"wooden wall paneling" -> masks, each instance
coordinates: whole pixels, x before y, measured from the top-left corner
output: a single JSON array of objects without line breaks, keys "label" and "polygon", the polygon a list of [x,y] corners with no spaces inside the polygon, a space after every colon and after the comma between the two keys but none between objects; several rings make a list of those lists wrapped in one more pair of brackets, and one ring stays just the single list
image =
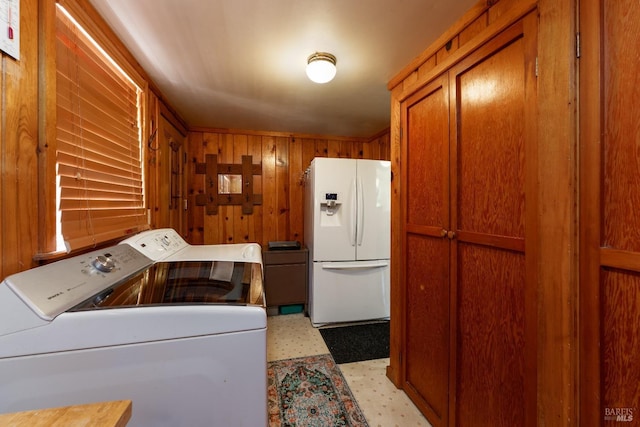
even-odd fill
[{"label": "wooden wall paneling", "polygon": [[357,151],[354,150],[354,143],[351,141],[341,141],[340,156],[340,157],[349,158],[357,158]]},{"label": "wooden wall paneling", "polygon": [[187,147],[187,135],[176,127],[173,120],[167,114],[160,112],[158,135],[159,150],[161,162],[158,169],[159,209],[158,215],[159,221],[156,226],[160,228],[168,227],[174,229],[183,237],[187,236],[184,206],[186,187],[185,162]]},{"label": "wooden wall paneling", "polygon": [[149,211],[149,219],[151,228],[157,228],[159,207],[159,175],[158,166],[160,162],[159,156],[160,152],[159,121],[160,118],[157,98],[154,93],[150,92],[147,99],[147,109],[149,128],[149,137],[145,146],[145,159],[146,169],[145,173],[146,183],[147,207]]},{"label": "wooden wall paneling", "polygon": [[301,139],[302,151],[302,166],[304,172],[310,166],[311,162],[316,155],[315,140],[311,139]]},{"label": "wooden wall paneling", "polygon": [[[316,155],[316,143],[314,139],[303,139],[302,142],[302,162],[303,172],[306,172],[307,169]],[[302,193],[303,213],[303,234],[301,243],[306,245],[306,238],[304,235],[304,204],[305,192],[307,191],[306,184],[306,179],[301,189]]]},{"label": "wooden wall paneling", "polygon": [[538,10],[540,19],[538,35],[538,51],[537,108],[538,124],[537,207],[538,224],[536,236],[538,248],[537,270],[538,290],[537,348],[538,424],[560,426],[577,425],[577,326],[577,281],[576,174],[576,65],[575,34],[576,1],[572,0],[538,0]]},{"label": "wooden wall paneling", "polygon": [[[234,214],[234,206],[228,205],[224,206],[218,206],[218,215],[217,215],[219,231],[220,243],[235,243],[234,238],[234,223],[235,219]],[[218,163],[234,163],[234,134],[221,134],[220,136],[218,152]]]},{"label": "wooden wall paneling", "polygon": [[276,159],[275,164],[276,172],[276,204],[277,219],[276,240],[290,240],[290,210],[289,197],[290,193],[289,178],[289,137],[276,137]]},{"label": "wooden wall paneling", "polygon": [[187,215],[188,241],[192,244],[204,244],[204,219],[205,207],[196,207],[196,196],[199,194],[204,194],[204,182],[207,177],[203,174],[196,174],[196,164],[205,162],[204,147],[204,136],[202,132],[190,132],[188,139],[188,154],[189,160],[186,166],[186,173],[188,180],[188,204]]},{"label": "wooden wall paneling", "polygon": [[316,139],[315,142],[316,152],[315,157],[330,157],[329,154],[328,141],[325,139]]},{"label": "wooden wall paneling", "polygon": [[357,141],[359,142],[355,142],[354,141],[352,154],[353,158],[362,159],[364,158],[363,153],[364,149],[363,148],[366,143],[361,141]]},{"label": "wooden wall paneling", "polygon": [[289,208],[290,228],[288,240],[293,240],[302,241],[304,234],[304,186],[303,177],[306,167],[303,163],[303,155],[302,140],[294,137],[290,139],[288,160],[289,158]]},{"label": "wooden wall paneling", "polygon": [[[56,252],[56,227],[57,217],[56,212],[57,194],[56,183],[47,177],[55,175],[56,161],[56,137],[57,131],[55,126],[57,114],[56,83],[57,68],[55,59],[56,55],[56,38],[50,35],[55,34],[56,18],[56,7],[54,3],[46,0],[38,0],[40,53],[39,58],[39,108],[38,141],[38,216],[39,220],[38,227],[39,232],[38,253],[43,254]],[[0,278],[3,277],[0,263]]]},{"label": "wooden wall paneling", "polygon": [[[196,130],[190,132],[189,151],[193,165],[189,167],[189,171],[194,171],[196,163],[202,162],[206,154],[219,154],[231,150],[233,157],[232,163],[238,163],[243,153],[251,155],[254,164],[263,164],[263,174],[254,176],[253,184],[255,194],[263,194],[263,205],[254,205],[254,213],[250,215],[243,215],[236,208],[223,220],[216,215],[204,215],[204,213],[188,213],[190,231],[201,228],[203,236],[202,241],[213,243],[229,242],[229,236],[235,241],[255,241],[265,246],[270,240],[290,239],[304,241],[303,206],[304,188],[302,184],[302,175],[314,157],[327,157],[329,150],[336,156],[360,156],[360,147],[369,146],[378,146],[379,158],[389,159],[389,132],[382,132],[369,142],[360,138],[329,138],[302,136],[290,136],[283,134],[242,131],[232,132]],[[194,177],[189,176],[189,195],[193,198],[203,190],[204,178],[201,174]],[[195,239],[198,233],[193,233]]]},{"label": "wooden wall paneling", "polygon": [[5,276],[34,266],[33,257],[38,251],[38,227],[33,226],[38,223],[38,159],[36,155],[38,146],[38,30],[38,0],[24,0],[21,4],[21,17],[20,28],[21,32],[20,61],[1,53],[2,93],[0,140],[2,147],[1,157],[2,175],[1,206],[3,223],[1,235],[2,261],[2,275]]},{"label": "wooden wall paneling", "polygon": [[[204,244],[216,244],[225,243],[221,230],[219,218],[220,218],[220,210],[218,210],[218,215],[204,215]],[[220,153],[221,135],[217,133],[203,133],[204,157],[198,161],[201,162],[205,162],[205,158],[207,154],[219,155]],[[196,207],[199,209],[205,209],[205,207]],[[218,160],[220,162],[219,157]]]},{"label": "wooden wall paneling", "polygon": [[[233,230],[232,234],[234,243],[241,243],[249,241],[249,215],[243,213],[243,205],[231,206],[231,209],[233,217]],[[242,156],[247,155],[248,153],[248,138],[246,134],[237,134],[232,137],[233,145],[233,164],[242,164]]]},{"label": "wooden wall paneling", "polygon": [[264,232],[263,239],[264,245],[269,241],[277,240],[278,215],[277,204],[276,164],[276,142],[275,137],[271,136],[263,136],[262,153],[262,171],[263,193],[263,228]]},{"label": "wooden wall paneling", "polygon": [[362,145],[362,157],[360,158],[369,159],[373,158],[372,151],[372,143],[365,143],[363,144]]},{"label": "wooden wall paneling", "polygon": [[169,145],[169,134],[166,128],[171,125],[165,121],[160,113],[157,121],[158,129],[155,141],[157,149],[155,152],[156,156],[155,161],[155,183],[156,187],[155,198],[155,223],[155,228],[170,227],[170,185],[171,149]]},{"label": "wooden wall paneling", "polygon": [[341,152],[341,141],[339,140],[335,140],[331,139],[327,141],[327,157],[332,158],[337,158],[342,157]]},{"label": "wooden wall paneling", "polygon": [[[249,224],[249,241],[256,242],[260,244],[264,247],[266,243],[263,238],[263,205],[254,205],[253,210],[253,214],[249,216],[248,220]],[[253,164],[262,164],[262,138],[257,135],[248,135],[248,154],[252,156],[252,160]],[[254,194],[260,194],[264,197],[262,175],[254,175],[253,180],[253,184]]]},{"label": "wooden wall paneling", "polygon": [[[363,158],[368,159],[378,159],[380,152],[380,145],[378,144],[378,140],[373,140],[363,144]],[[391,158],[388,155],[386,158],[387,159]]]}]

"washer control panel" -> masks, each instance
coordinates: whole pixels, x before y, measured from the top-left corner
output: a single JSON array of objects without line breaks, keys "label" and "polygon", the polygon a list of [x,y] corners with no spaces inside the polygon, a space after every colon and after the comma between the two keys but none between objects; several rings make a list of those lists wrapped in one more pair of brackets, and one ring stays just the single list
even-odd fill
[{"label": "washer control panel", "polygon": [[126,244],[131,246],[149,258],[154,261],[160,261],[178,252],[189,245],[175,230],[167,228],[168,229],[162,229],[145,231],[140,233],[121,242],[121,244]]},{"label": "washer control panel", "polygon": [[128,245],[118,245],[105,249],[96,251],[66,259],[9,276],[5,280],[6,284],[17,295],[40,317],[45,320],[52,320],[56,316],[112,286],[130,277],[149,267],[153,264],[152,260]]}]

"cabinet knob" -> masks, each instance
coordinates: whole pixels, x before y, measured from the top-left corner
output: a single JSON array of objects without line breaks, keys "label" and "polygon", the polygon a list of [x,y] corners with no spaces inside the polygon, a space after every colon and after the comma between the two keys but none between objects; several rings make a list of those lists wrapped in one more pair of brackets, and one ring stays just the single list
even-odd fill
[{"label": "cabinet knob", "polygon": [[440,233],[441,237],[447,237],[447,231],[446,229],[442,229]]},{"label": "cabinet knob", "polygon": [[447,236],[450,239],[454,239],[456,235],[457,234],[453,231],[448,231]]}]

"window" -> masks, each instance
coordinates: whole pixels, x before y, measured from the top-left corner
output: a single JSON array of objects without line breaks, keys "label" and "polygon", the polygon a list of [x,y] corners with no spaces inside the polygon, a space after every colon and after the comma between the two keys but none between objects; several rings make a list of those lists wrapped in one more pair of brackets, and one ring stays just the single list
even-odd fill
[{"label": "window", "polygon": [[56,106],[56,174],[57,228],[58,249],[67,251],[94,246],[148,228],[144,197],[141,121],[141,105],[143,92],[76,22],[59,4],[56,10]]}]

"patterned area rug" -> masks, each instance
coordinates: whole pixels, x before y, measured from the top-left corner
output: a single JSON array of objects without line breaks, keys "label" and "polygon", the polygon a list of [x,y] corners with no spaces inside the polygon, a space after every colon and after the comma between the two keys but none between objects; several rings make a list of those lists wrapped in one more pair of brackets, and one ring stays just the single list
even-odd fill
[{"label": "patterned area rug", "polygon": [[268,389],[269,427],[330,427],[334,426],[357,427],[369,427],[356,402],[345,380],[330,354],[268,362]]}]

